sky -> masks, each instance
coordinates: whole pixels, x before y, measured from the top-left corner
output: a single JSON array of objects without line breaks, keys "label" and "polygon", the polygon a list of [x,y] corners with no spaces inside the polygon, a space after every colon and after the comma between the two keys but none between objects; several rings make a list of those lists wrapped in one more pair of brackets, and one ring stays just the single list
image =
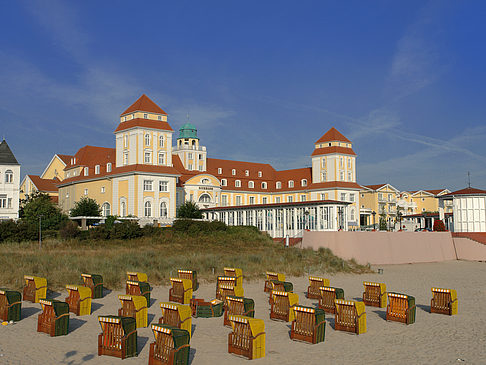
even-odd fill
[{"label": "sky", "polygon": [[251,1],[86,1],[3,1],[0,44],[0,130],[21,164],[22,174],[41,174],[55,153],[72,154],[85,145],[114,147],[114,131],[119,122],[119,115],[142,94],[146,94],[168,113],[168,121],[176,132],[188,119],[197,127],[200,143],[208,148],[208,157],[268,163],[278,170],[310,166],[315,141],[333,126],[351,140],[357,156],[357,181],[362,185],[388,183],[401,190],[448,188],[454,190],[466,187],[469,170],[472,186],[486,189],[486,29],[484,25],[486,5],[485,1],[378,1]]}]

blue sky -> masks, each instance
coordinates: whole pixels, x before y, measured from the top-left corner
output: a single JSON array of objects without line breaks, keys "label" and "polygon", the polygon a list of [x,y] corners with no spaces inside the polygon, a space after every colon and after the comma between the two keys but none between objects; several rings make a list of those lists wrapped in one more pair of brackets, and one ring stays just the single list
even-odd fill
[{"label": "blue sky", "polygon": [[0,130],[22,164],[22,174],[40,174],[54,153],[73,154],[85,144],[114,147],[114,132],[120,113],[144,92],[169,113],[169,122],[176,131],[185,121],[188,112],[210,157],[271,163],[277,170],[309,166],[313,143],[333,125],[351,140],[358,155],[358,182],[362,184],[390,183],[400,189],[441,188],[457,189],[465,186],[467,171],[471,172],[472,186],[486,189],[486,55],[484,19],[486,15],[486,3],[479,1],[375,1],[82,1],[24,1],[3,3],[0,44]]}]

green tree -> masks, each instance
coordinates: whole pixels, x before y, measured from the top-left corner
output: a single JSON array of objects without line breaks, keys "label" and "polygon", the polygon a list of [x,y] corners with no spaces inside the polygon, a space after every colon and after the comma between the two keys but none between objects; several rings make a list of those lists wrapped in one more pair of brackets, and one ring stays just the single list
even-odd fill
[{"label": "green tree", "polygon": [[198,207],[194,202],[188,201],[181,205],[177,210],[177,217],[180,218],[201,219],[202,217],[202,213]]},{"label": "green tree", "polygon": [[38,227],[41,216],[42,222],[42,229],[51,230],[58,230],[63,222],[67,222],[67,216],[63,214],[59,208],[51,199],[48,194],[40,192],[34,192],[34,193],[27,195],[25,200],[22,201],[22,215],[21,220],[26,224]]},{"label": "green tree", "polygon": [[71,209],[70,214],[71,217],[87,216],[92,217],[101,217],[101,209],[97,202],[93,199],[88,197],[82,197],[79,201],[75,202],[74,207]]}]

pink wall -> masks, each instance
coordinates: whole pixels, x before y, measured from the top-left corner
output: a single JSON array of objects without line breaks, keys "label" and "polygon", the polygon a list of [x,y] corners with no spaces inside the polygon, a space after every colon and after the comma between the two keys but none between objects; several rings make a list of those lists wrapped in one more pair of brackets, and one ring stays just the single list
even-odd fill
[{"label": "pink wall", "polygon": [[463,260],[478,261],[486,261],[486,245],[466,238],[453,238],[454,243],[456,248],[458,258]]},{"label": "pink wall", "polygon": [[359,264],[397,264],[427,262],[437,262],[457,259],[452,238],[450,232],[348,232],[344,231],[332,232],[306,231],[303,236],[302,247],[316,249],[323,247],[331,249],[334,254],[345,259],[354,258]]}]

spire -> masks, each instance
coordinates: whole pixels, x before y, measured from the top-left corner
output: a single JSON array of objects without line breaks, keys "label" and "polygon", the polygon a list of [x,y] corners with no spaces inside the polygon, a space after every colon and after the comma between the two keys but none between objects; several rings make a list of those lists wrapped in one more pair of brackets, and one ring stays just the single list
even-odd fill
[{"label": "spire", "polygon": [[0,144],[0,165],[20,165],[9,147],[4,138]]},{"label": "spire", "polygon": [[122,116],[137,111],[153,113],[167,115],[167,113],[163,110],[147,96],[143,93],[142,96],[124,111],[121,115]]},{"label": "spire", "polygon": [[337,141],[351,143],[351,141],[347,139],[344,135],[339,132],[336,128],[333,127],[328,131],[317,141],[314,143],[330,142]]}]

